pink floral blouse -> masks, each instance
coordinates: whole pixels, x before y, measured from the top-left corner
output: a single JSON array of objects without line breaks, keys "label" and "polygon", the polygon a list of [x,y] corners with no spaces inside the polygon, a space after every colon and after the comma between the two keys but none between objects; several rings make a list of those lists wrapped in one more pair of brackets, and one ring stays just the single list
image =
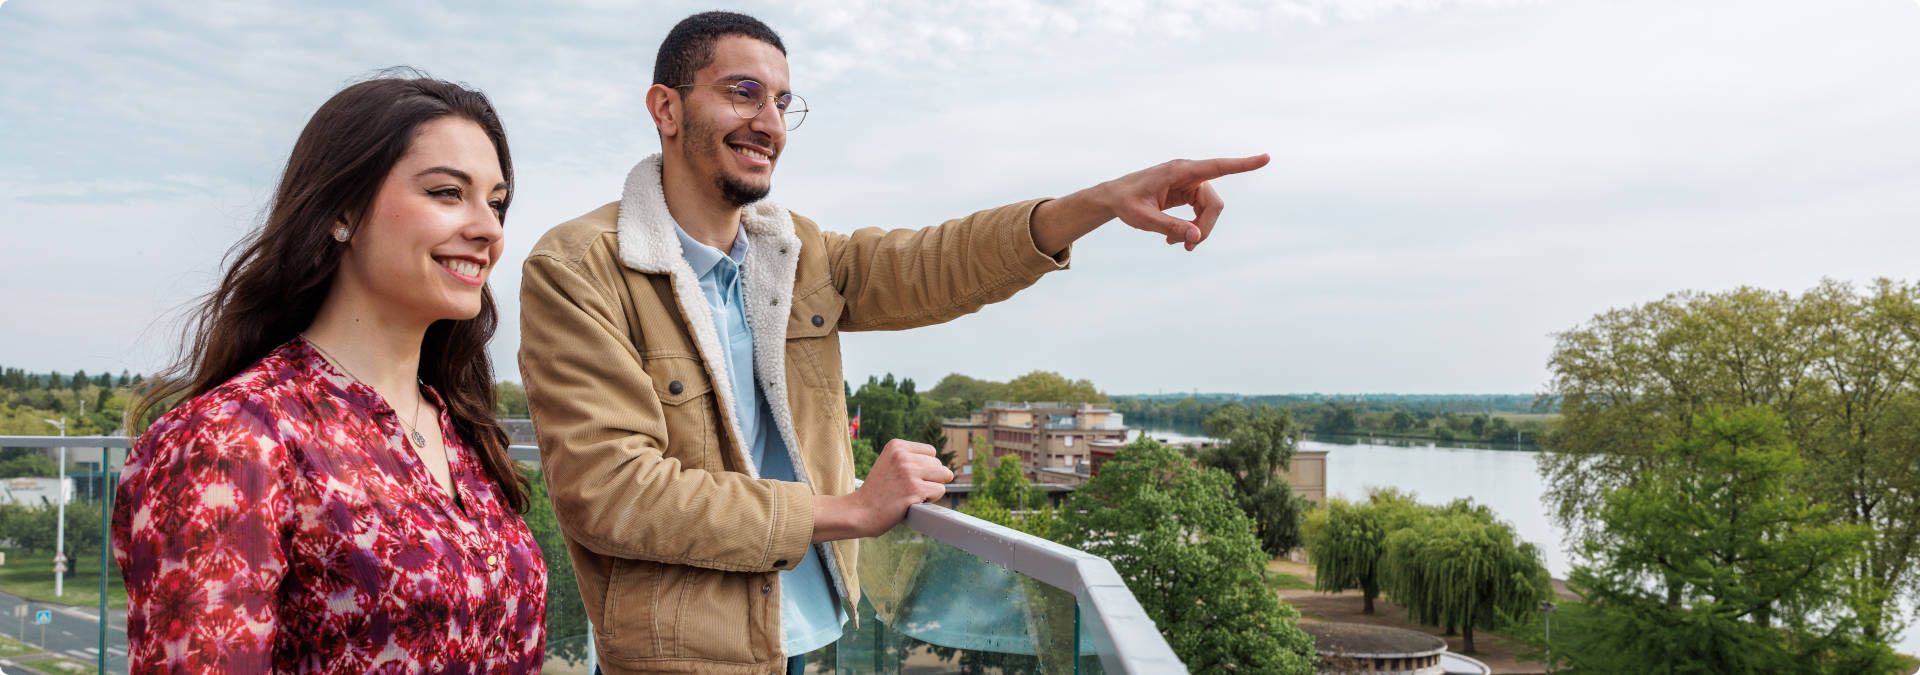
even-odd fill
[{"label": "pink floral blouse", "polygon": [[524,521],[512,511],[444,413],[439,417],[457,500],[446,495],[404,439],[396,414],[372,389],[338,372],[303,339],[295,338],[231,380],[169,412],[139,438],[129,456],[112,515],[112,544],[128,590],[129,661],[133,672],[538,673],[544,655],[546,564]]}]

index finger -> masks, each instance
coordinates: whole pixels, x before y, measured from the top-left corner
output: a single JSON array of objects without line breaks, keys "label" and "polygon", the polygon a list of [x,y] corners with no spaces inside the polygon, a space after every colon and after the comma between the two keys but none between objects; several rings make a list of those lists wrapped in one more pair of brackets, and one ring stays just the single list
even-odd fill
[{"label": "index finger", "polygon": [[1191,161],[1190,170],[1199,180],[1209,180],[1223,176],[1252,171],[1265,166],[1271,160],[1267,154],[1263,153],[1258,155],[1235,158],[1219,158]]}]

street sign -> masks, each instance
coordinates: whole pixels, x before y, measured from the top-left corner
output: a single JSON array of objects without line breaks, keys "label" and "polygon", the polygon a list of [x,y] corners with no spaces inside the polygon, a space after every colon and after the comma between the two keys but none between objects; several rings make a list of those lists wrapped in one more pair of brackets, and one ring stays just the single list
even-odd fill
[{"label": "street sign", "polygon": [[40,610],[35,613],[34,622],[37,625],[45,625],[51,623],[51,610]]},{"label": "street sign", "polygon": [[66,561],[57,559],[54,564],[53,571],[57,574],[63,574],[67,572]]},{"label": "street sign", "polygon": [[24,604],[15,605],[14,616],[23,619],[27,616],[29,607]]}]

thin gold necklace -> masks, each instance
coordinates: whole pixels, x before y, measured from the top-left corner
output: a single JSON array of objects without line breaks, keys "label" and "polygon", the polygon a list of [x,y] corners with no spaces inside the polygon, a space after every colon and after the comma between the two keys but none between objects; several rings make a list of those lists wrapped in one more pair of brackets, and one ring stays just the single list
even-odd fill
[{"label": "thin gold necklace", "polygon": [[[415,409],[412,416],[414,420],[400,419],[409,432],[408,439],[417,449],[423,449],[426,444],[426,438],[419,431],[416,424],[422,397],[417,396]],[[302,332],[299,336],[317,350],[329,361],[355,381],[372,388],[345,366],[343,362],[338,359]]]}]

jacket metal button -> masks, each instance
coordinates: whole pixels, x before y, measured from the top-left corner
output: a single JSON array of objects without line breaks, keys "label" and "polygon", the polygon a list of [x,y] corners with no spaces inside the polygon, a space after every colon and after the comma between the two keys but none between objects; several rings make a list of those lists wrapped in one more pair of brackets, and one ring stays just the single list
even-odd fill
[{"label": "jacket metal button", "polygon": [[780,254],[784,255],[788,253],[788,249],[789,248],[783,247],[779,249]]},{"label": "jacket metal button", "polygon": [[671,395],[680,395],[684,390],[684,386],[678,379],[670,382],[668,390]]},{"label": "jacket metal button", "polygon": [[778,298],[769,298],[769,306],[778,306]]},{"label": "jacket metal button", "polygon": [[762,590],[763,594],[769,594],[771,590],[771,582],[763,582]]},{"label": "jacket metal button", "polygon": [[811,317],[811,322],[813,326],[818,327],[823,326],[825,322],[823,316],[817,314]]},{"label": "jacket metal button", "polygon": [[774,565],[776,568],[781,567],[785,567],[788,562],[786,559],[781,559],[775,561]]}]

